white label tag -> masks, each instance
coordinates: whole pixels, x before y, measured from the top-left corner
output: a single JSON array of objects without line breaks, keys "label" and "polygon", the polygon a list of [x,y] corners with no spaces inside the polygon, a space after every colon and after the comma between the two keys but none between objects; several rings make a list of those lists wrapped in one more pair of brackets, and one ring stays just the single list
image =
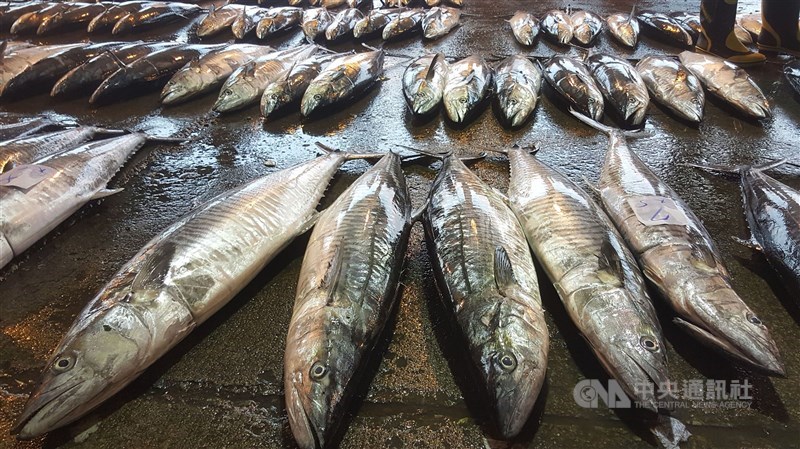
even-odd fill
[{"label": "white label tag", "polygon": [[43,165],[27,165],[23,164],[15,167],[11,170],[0,175],[0,186],[9,186],[18,187],[22,189],[28,189],[57,173],[57,170]]},{"label": "white label tag", "polygon": [[680,210],[672,199],[658,196],[635,196],[627,199],[636,216],[641,223],[647,226],[668,225],[688,225],[688,220],[684,213]]}]

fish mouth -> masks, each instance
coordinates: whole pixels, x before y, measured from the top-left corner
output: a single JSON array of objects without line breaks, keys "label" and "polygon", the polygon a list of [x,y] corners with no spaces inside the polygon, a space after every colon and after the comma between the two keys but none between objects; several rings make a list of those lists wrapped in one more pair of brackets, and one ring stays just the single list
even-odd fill
[{"label": "fish mouth", "polygon": [[10,430],[11,435],[16,435],[18,439],[30,439],[36,437],[68,423],[72,421],[72,416],[76,408],[70,408],[68,412],[62,414],[58,419],[46,421],[44,426],[41,422],[34,421],[34,417],[41,416],[46,419],[48,413],[69,398],[68,394],[86,383],[85,379],[76,380],[72,382],[65,383],[52,390],[50,390],[43,394],[35,393],[29,398],[20,416]]},{"label": "fish mouth", "polygon": [[646,381],[657,387],[668,382],[668,375],[665,365],[662,370],[644,360],[640,360],[623,348],[616,347],[623,355],[617,360],[629,362],[612,364],[601,351],[594,351],[601,363],[612,378],[616,380],[628,396],[637,401],[638,408],[643,408],[657,413],[658,408],[656,403],[655,392],[648,394],[649,390],[642,391],[641,387],[636,389]]},{"label": "fish mouth", "polygon": [[296,442],[301,449],[314,449],[324,447],[324,426],[322,429],[316,424],[307,410],[304,402],[303,402],[296,386],[292,383],[290,387],[290,396],[287,400],[286,406],[292,432]]},{"label": "fish mouth", "polygon": [[166,86],[160,97],[162,104],[169,105],[178,103],[187,99],[188,93],[185,89],[179,88],[175,86]]}]

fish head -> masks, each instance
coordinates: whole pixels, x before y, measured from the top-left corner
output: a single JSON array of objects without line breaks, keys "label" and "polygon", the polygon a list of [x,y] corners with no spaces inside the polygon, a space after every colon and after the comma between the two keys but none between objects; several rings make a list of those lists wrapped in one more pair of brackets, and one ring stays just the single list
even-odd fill
[{"label": "fish head", "polygon": [[95,104],[103,101],[119,92],[137,81],[138,77],[135,71],[126,66],[119,69],[103,81],[100,86],[96,89],[90,97],[89,102]]},{"label": "fish head", "polygon": [[336,95],[334,84],[325,80],[321,80],[317,79],[312,82],[304,94],[301,101],[301,112],[303,116],[309,116],[316,110],[329,105],[335,101]]},{"label": "fish head", "polygon": [[471,92],[468,85],[460,85],[444,93],[444,101],[445,109],[449,118],[454,122],[459,123],[463,122],[467,117],[471,111],[475,101],[472,98]]},{"label": "fish head", "polygon": [[44,17],[41,21],[37,29],[36,34],[38,35],[42,35],[47,33],[58,26],[62,20],[63,12],[57,12],[57,13]]},{"label": "fish head", "polygon": [[127,385],[146,365],[145,359],[151,336],[139,315],[124,303],[118,303],[108,307],[102,307],[84,314],[61,342],[43,372],[42,379],[29,398],[12,431],[22,439],[33,438],[76,420]]},{"label": "fish head", "polygon": [[358,20],[355,24],[353,28],[353,34],[356,39],[371,32],[370,25],[370,21],[369,17],[365,17]]},{"label": "fish head", "polygon": [[497,95],[498,102],[506,118],[510,123],[512,127],[517,127],[523,124],[534,110],[535,102],[530,100],[536,98],[536,94],[531,95],[531,91],[519,85],[512,85],[514,86],[501,90]]},{"label": "fish head", "polygon": [[128,32],[133,29],[135,25],[136,19],[134,15],[129,13],[124,16],[118,20],[115,24],[112,29],[112,34],[115,35],[124,33]]},{"label": "fish head", "polygon": [[438,106],[441,97],[436,94],[437,89],[426,80],[422,80],[419,85],[410,102],[410,106],[413,112],[418,115],[424,115],[430,112]]},{"label": "fish head", "polygon": [[[257,97],[258,93],[257,89],[248,82],[225,82],[215,103],[211,109],[216,112],[228,112],[240,108],[249,104],[250,100]],[[234,80],[233,75],[228,81]]]},{"label": "fish head", "polygon": [[200,89],[198,76],[200,71],[199,67],[196,66],[177,73],[169,80],[162,90],[161,95],[161,102],[164,104],[174,104],[180,102],[192,93]]},{"label": "fish head", "polygon": [[643,93],[630,90],[626,103],[622,105],[622,115],[624,119],[633,125],[638,125],[642,123],[646,114],[649,103],[649,97],[645,89]]},{"label": "fish head", "polygon": [[588,115],[595,120],[599,121],[602,117],[604,110],[604,103],[602,95],[598,92],[593,92],[589,91],[587,97],[587,104],[586,104]]},{"label": "fish head", "polygon": [[289,92],[284,86],[283,83],[272,83],[264,92],[261,102],[262,115],[267,116],[276,110],[289,103],[292,101],[292,97]]}]

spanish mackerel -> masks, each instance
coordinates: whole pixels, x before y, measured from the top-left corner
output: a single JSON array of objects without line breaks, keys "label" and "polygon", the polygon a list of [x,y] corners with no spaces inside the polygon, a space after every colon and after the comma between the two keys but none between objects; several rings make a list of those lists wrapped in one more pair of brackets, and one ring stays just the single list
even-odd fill
[{"label": "spanish mackerel", "polygon": [[436,39],[447,34],[460,24],[461,11],[456,8],[436,6],[430,9],[424,16],[421,21],[421,26],[424,38],[429,39]]},{"label": "spanish mackerel", "polygon": [[199,23],[196,31],[197,37],[208,37],[216,35],[220,33],[231,26],[234,22],[242,13],[246,6],[237,4],[227,4],[215,9],[212,3],[212,7],[206,16]]},{"label": "spanish mackerel", "polygon": [[332,61],[309,85],[301,100],[301,112],[303,116],[309,116],[315,111],[348,98],[354,97],[364,92],[374,84],[383,73],[384,57],[383,49],[343,56]]},{"label": "spanish mackerel", "polygon": [[191,17],[200,14],[206,10],[197,5],[181,3],[169,3],[153,2],[120,18],[113,28],[111,33],[115,35],[133,31],[148,26],[159,24],[172,22],[183,19],[185,20]]},{"label": "spanish mackerel", "polygon": [[702,86],[698,78],[682,64],[671,57],[649,55],[641,59],[636,65],[636,69],[647,87],[650,94],[657,101],[665,106],[680,118],[693,122],[701,122],[704,112],[705,94]]},{"label": "spanish mackerel", "polygon": [[256,36],[260,39],[264,39],[280,31],[285,30],[300,24],[303,14],[303,9],[298,7],[293,7],[277,7],[268,9],[267,14],[258,21],[256,28]]},{"label": "spanish mackerel", "polygon": [[79,44],[51,45],[29,47],[16,50],[3,56],[2,60],[0,60],[0,92],[4,89],[6,83],[24,70],[42,59],[73,48],[83,47],[87,44]]},{"label": "spanish mackerel", "polygon": [[288,105],[294,103],[299,102],[310,84],[330,62],[334,55],[324,55],[326,56],[316,57],[295,63],[293,67],[288,71],[285,77],[279,78],[266,87],[260,101],[261,114],[266,117]]},{"label": "spanish mackerel", "polygon": [[301,27],[307,39],[312,41],[319,35],[324,33],[333,20],[333,15],[325,8],[310,8],[305,10],[304,10],[301,22]]},{"label": "spanish mackerel", "polygon": [[478,111],[478,107],[486,97],[492,85],[492,70],[482,57],[473,55],[458,61],[450,65],[447,75],[443,95],[445,110],[450,120],[456,123],[462,123]]},{"label": "spanish mackerel", "polygon": [[325,31],[325,36],[328,41],[333,41],[349,34],[353,31],[356,23],[365,17],[359,9],[353,8],[346,8],[336,14],[330,24]]},{"label": "spanish mackerel", "polygon": [[603,21],[600,17],[593,13],[585,10],[580,10],[570,15],[570,20],[573,27],[573,39],[582,45],[586,46],[591,45],[599,34],[603,27]]},{"label": "spanish mackerel", "polygon": [[268,14],[269,10],[267,9],[254,6],[245,6],[245,8],[240,11],[240,14],[231,25],[231,30],[237,39],[244,39],[248,33],[256,29],[260,20]]},{"label": "spanish mackerel", "polygon": [[9,4],[9,8],[0,13],[0,28],[4,31],[8,29],[17,19],[26,14],[40,10],[49,6],[48,3],[36,0],[17,4]]},{"label": "spanish mackerel", "polygon": [[634,15],[635,5],[630,14],[625,14],[617,13],[609,15],[606,19],[606,23],[609,31],[613,37],[622,44],[632,48],[636,46],[640,30],[638,20]]},{"label": "spanish mackerel", "polygon": [[430,202],[424,215],[426,238],[438,287],[467,344],[471,358],[485,386],[490,405],[496,413],[498,429],[504,438],[509,439],[517,435],[528,420],[545,378],[549,347],[549,336],[542,307],[535,267],[520,223],[501,195],[484,183],[457,158],[449,154],[444,160],[442,167],[431,188]]},{"label": "spanish mackerel", "polygon": [[557,92],[572,106],[598,120],[602,117],[604,109],[603,95],[600,90],[586,65],[579,60],[568,56],[554,55],[543,65],[543,75],[552,88]]},{"label": "spanish mackerel", "polygon": [[494,69],[494,89],[499,106],[504,119],[513,127],[518,127],[527,121],[535,110],[542,82],[542,72],[539,67],[535,65],[524,55],[512,55],[501,61]]},{"label": "spanish mackerel", "polygon": [[63,3],[48,3],[45,7],[38,10],[26,13],[20,16],[12,25],[10,31],[13,34],[17,34],[30,31],[35,31],[39,26],[46,15],[53,14],[57,12],[66,10],[70,7],[70,3],[65,2]]},{"label": "spanish mackerel", "polygon": [[88,23],[98,14],[102,13],[108,8],[108,4],[98,3],[74,3],[68,9],[60,11],[44,16],[36,31],[36,35],[42,35],[62,30],[66,28],[73,28]]},{"label": "spanish mackerel", "polygon": [[636,126],[640,125],[643,121],[649,105],[649,96],[647,87],[639,74],[633,66],[624,59],[608,54],[594,54],[587,59],[587,63],[597,84],[605,99],[626,123]]},{"label": "spanish mackerel", "polygon": [[[657,411],[654,389],[668,381],[667,359],[660,326],[636,261],[611,221],[588,194],[562,174],[541,162],[521,148],[511,148],[509,152],[511,175],[508,195],[512,207],[519,218],[533,252],[552,282],[570,317],[608,373],[617,380],[624,391],[638,402],[636,406]],[[654,383],[653,388],[642,387]]]},{"label": "spanish mackerel", "polygon": [[388,23],[383,29],[382,33],[382,37],[384,40],[388,40],[396,38],[406,33],[417,29],[421,21],[425,15],[425,11],[421,8],[415,8],[403,11],[395,18]]},{"label": "spanish mackerel", "polygon": [[509,21],[512,31],[516,39],[520,44],[528,46],[533,45],[540,31],[540,23],[538,19],[530,13],[522,11],[517,11],[511,18]]},{"label": "spanish mackerel", "polygon": [[336,152],[259,178],[214,198],[172,225],[152,240],[118,272],[83,310],[56,349],[44,370],[41,383],[34,390],[13,429],[20,438],[31,438],[75,421],[123,388],[193,330],[226,304],[296,237],[310,228],[317,214],[315,210],[328,184],[340,166],[347,160],[373,157]]},{"label": "spanish mackerel", "polygon": [[437,53],[416,58],[405,70],[402,77],[403,91],[406,102],[413,113],[419,115],[425,115],[435,110],[442,101],[449,66],[442,53]]},{"label": "spanish mackerel", "polygon": [[370,11],[354,25],[353,32],[354,37],[358,38],[366,36],[372,33],[381,32],[386,25],[396,19],[403,10],[400,8],[392,8],[388,9],[374,9]]},{"label": "spanish mackerel", "polygon": [[773,375],[783,376],[785,372],[777,347],[765,325],[735,292],[732,287],[729,273],[715,244],[704,226],[678,194],[659,178],[626,144],[622,131],[608,127],[579,114],[575,114],[580,120],[609,135],[609,144],[597,187],[605,209],[624,237],[629,247],[636,256],[644,273],[679,316],[673,320],[680,327],[699,341],[733,358]]},{"label": "spanish mackerel", "polygon": [[121,134],[122,130],[112,130],[91,126],[80,126],[80,127],[4,142],[0,146],[0,174],[10,170],[15,166],[21,164],[27,164],[48,156],[72,149],[94,138],[96,134]]},{"label": "spanish mackerel", "polygon": [[290,426],[298,445],[303,449],[324,448],[335,432],[354,386],[372,350],[394,309],[405,252],[412,223],[410,198],[398,155],[389,153],[359,178],[322,213],[310,237],[300,272],[295,302],[286,342],[284,380],[286,405]]},{"label": "spanish mackerel", "polygon": [[639,22],[645,25],[647,30],[651,30],[653,34],[661,38],[667,42],[682,48],[693,46],[693,39],[689,33],[683,27],[679,20],[662,13],[645,12],[643,11],[636,16]]}]

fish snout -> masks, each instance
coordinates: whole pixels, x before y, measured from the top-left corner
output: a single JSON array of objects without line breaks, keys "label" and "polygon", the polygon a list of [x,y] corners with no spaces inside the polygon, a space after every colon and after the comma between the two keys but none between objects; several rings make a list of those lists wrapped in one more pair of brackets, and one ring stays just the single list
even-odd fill
[{"label": "fish snout", "polygon": [[128,14],[117,21],[112,30],[113,35],[121,34],[129,31],[133,29],[135,24],[135,18],[132,14]]}]

